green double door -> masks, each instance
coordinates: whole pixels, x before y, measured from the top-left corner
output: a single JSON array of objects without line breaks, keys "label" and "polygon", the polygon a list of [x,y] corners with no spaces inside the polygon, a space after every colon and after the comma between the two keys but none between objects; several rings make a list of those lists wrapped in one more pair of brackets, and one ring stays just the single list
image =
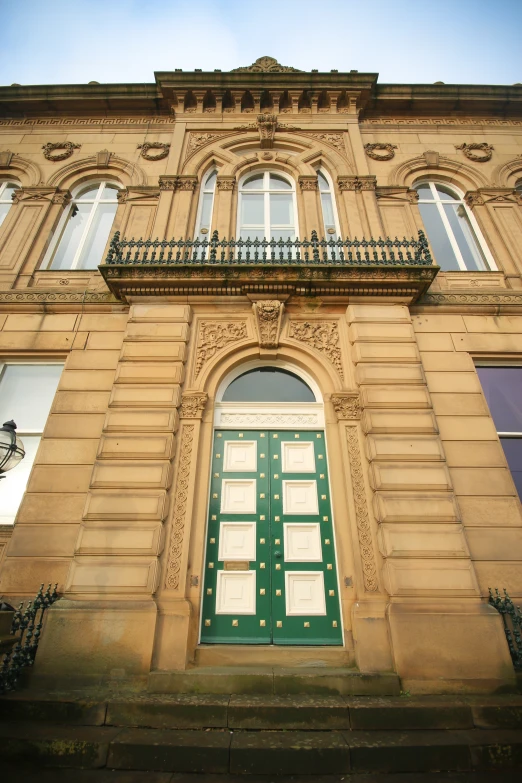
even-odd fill
[{"label": "green double door", "polygon": [[207,534],[201,638],[201,643],[309,645],[342,645],[342,632],[327,460],[323,431],[215,431]]}]

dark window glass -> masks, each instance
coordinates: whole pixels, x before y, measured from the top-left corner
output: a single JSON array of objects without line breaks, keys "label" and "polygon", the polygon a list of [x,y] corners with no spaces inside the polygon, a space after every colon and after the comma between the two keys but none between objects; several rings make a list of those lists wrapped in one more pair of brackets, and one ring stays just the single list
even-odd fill
[{"label": "dark window glass", "polygon": [[245,372],[229,384],[222,398],[224,402],[290,402],[305,403],[316,402],[315,396],[309,386],[297,376],[290,372],[272,367],[258,368]]},{"label": "dark window glass", "polygon": [[522,438],[500,438],[510,470],[519,496],[522,501]]},{"label": "dark window glass", "polygon": [[522,434],[522,367],[478,367],[477,372],[493,419],[498,432],[518,432]]}]

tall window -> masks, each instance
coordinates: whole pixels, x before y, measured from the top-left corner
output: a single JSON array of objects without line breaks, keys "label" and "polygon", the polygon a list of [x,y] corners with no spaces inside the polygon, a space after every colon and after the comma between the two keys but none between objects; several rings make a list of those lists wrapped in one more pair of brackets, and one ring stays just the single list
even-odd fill
[{"label": "tall window", "polygon": [[63,215],[46,259],[52,269],[95,269],[102,262],[104,250],[108,241],[118,204],[117,195],[119,188],[115,183],[104,181],[96,184],[90,183],[75,193],[73,199]]},{"label": "tall window", "polygon": [[0,182],[0,227],[7,216],[9,210],[12,205],[12,196],[19,186],[12,182]]},{"label": "tall window", "polygon": [[522,367],[510,366],[478,366],[477,371],[487,403],[503,448],[519,496],[522,501]]},{"label": "tall window", "polygon": [[296,238],[297,218],[294,183],[280,173],[267,172],[248,175],[240,182],[238,213],[238,234],[243,239],[275,239],[292,240]]},{"label": "tall window", "polygon": [[329,177],[324,171],[318,171],[318,179],[324,229],[326,239],[332,239],[336,240],[340,234],[334,199],[333,188]]},{"label": "tall window", "polygon": [[0,422],[4,422],[13,419],[17,425],[17,433],[22,439],[26,452],[25,457],[18,465],[0,481],[0,524],[12,524],[14,520],[24,493],[36,453],[63,368],[62,364],[0,364]]},{"label": "tall window", "polygon": [[434,253],[436,262],[444,271],[455,271],[496,269],[493,259],[485,243],[475,219],[460,195],[453,189],[444,184],[432,182],[421,182],[414,186],[419,195],[419,207],[426,231]]},{"label": "tall window", "polygon": [[217,174],[216,170],[212,170],[204,177],[201,191],[196,224],[196,237],[201,240],[210,239],[212,221],[214,197],[216,184]]}]

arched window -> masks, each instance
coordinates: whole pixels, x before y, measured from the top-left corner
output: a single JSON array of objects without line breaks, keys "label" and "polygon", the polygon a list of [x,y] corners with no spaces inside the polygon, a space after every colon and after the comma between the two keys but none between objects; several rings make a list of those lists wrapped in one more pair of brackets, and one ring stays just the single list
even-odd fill
[{"label": "arched window", "polygon": [[217,171],[213,169],[205,175],[202,186],[200,195],[196,225],[196,231],[195,236],[201,240],[208,239],[211,230],[214,198],[217,175]]},{"label": "arched window", "polygon": [[7,216],[9,210],[12,205],[12,194],[20,187],[16,183],[7,181],[8,182],[0,182],[0,227]]},{"label": "arched window", "polygon": [[291,240],[295,239],[297,231],[297,216],[294,184],[290,179],[279,173],[265,171],[248,175],[241,181],[239,189],[238,220],[238,235],[243,239],[276,239]]},{"label": "arched window", "polygon": [[434,253],[436,262],[444,271],[471,271],[496,269],[495,263],[486,245],[476,221],[460,194],[454,189],[444,184],[430,181],[423,181],[414,186],[419,196],[419,207],[426,231]]},{"label": "arched window", "polygon": [[267,367],[259,367],[248,370],[234,379],[226,388],[222,397],[222,402],[245,402],[286,403],[290,402],[303,403],[316,403],[316,398],[311,388],[306,382],[290,371],[271,366]]},{"label": "arched window", "polygon": [[320,169],[317,173],[321,203],[324,231],[326,239],[338,239],[340,234],[332,184],[329,175]]},{"label": "arched window", "polygon": [[53,269],[96,269],[103,260],[103,254],[108,241],[118,205],[117,198],[119,186],[112,182],[102,181],[85,185],[73,194],[73,199],[62,217],[46,259],[48,265]]}]

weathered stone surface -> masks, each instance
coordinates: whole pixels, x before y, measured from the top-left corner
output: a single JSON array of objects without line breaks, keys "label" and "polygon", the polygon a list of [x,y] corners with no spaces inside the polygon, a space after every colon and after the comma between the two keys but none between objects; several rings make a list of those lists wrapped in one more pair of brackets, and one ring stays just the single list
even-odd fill
[{"label": "weathered stone surface", "polygon": [[98,768],[105,766],[110,743],[121,730],[102,727],[71,727],[35,724],[31,723],[1,723],[0,728],[0,757],[5,760],[31,762],[36,763],[40,766]]},{"label": "weathered stone surface", "polygon": [[289,732],[238,732],[233,735],[230,754],[230,769],[231,773],[276,775],[301,774],[311,775],[322,774],[337,774],[349,771],[350,765],[348,745],[342,734],[335,732]]},{"label": "weathered stone surface", "polygon": [[167,729],[220,728],[227,726],[227,708],[230,696],[224,695],[191,695],[163,696],[154,697],[152,694],[147,697],[130,701],[109,701],[107,708],[106,724],[120,726],[136,726]]},{"label": "weathered stone surface", "polygon": [[228,708],[228,727],[235,729],[305,729],[309,730],[346,729],[350,726],[349,712],[343,699],[334,696],[326,697],[319,696],[315,697],[297,696],[293,697],[279,696],[232,696]]},{"label": "weathered stone surface", "polygon": [[229,732],[179,731],[148,729],[127,729],[120,732],[111,745],[106,766],[116,769],[151,770],[185,772],[202,772],[225,773],[229,767],[229,758],[230,736]]}]

